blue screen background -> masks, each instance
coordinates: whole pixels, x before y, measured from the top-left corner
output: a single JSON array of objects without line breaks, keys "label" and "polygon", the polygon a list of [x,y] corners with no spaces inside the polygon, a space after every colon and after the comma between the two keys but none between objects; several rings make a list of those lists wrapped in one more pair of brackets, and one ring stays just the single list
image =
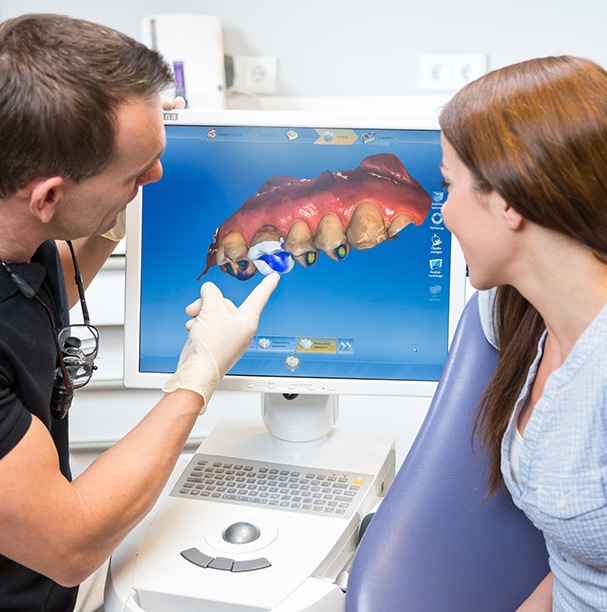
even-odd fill
[{"label": "blue screen background", "polygon": [[[366,156],[384,152],[397,154],[411,175],[433,196],[433,206],[423,226],[408,225],[396,238],[364,251],[351,250],[345,261],[335,262],[321,252],[316,265],[307,269],[299,266],[284,276],[263,313],[257,334],[250,348],[230,372],[234,374],[298,377],[406,380],[437,380],[447,355],[451,239],[439,212],[445,195],[439,170],[441,155],[439,132],[420,130],[354,130],[358,139],[352,144],[314,144],[322,131],[293,127],[299,138],[288,140],[285,128],[216,128],[211,139],[208,131],[215,126],[167,126],[167,150],[161,159],[165,174],[160,182],[144,187],[142,213],[140,369],[145,372],[173,372],[186,339],[185,306],[199,297],[200,286],[206,280],[215,282],[226,296],[239,305],[261,277],[259,273],[247,281],[238,281],[214,266],[200,280],[196,280],[205,267],[206,253],[217,227],[253,195],[266,180],[277,175],[313,178],[326,169],[335,172],[354,169]],[[343,341],[344,352],[296,352],[301,364],[294,371],[284,363],[300,338],[325,338]],[[259,349],[259,338],[288,339],[269,350]],[[373,141],[363,145],[362,134],[374,134]],[[443,260],[440,268],[432,269],[429,261]]]}]

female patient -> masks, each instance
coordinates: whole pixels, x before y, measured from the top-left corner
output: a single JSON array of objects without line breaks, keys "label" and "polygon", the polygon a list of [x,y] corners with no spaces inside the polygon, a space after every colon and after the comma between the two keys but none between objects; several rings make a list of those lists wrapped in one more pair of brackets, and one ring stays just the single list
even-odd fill
[{"label": "female patient", "polygon": [[496,288],[491,331],[500,348],[500,361],[484,397],[478,422],[480,434],[491,455],[490,487],[493,492],[504,483],[516,503],[543,533],[549,553],[551,572],[519,610],[607,610],[607,71],[590,61],[572,57],[553,57],[528,61],[497,70],[466,86],[447,105],[439,118],[443,134],[443,174],[450,194],[443,208],[445,222],[458,238],[468,262],[471,282],[478,289]]}]

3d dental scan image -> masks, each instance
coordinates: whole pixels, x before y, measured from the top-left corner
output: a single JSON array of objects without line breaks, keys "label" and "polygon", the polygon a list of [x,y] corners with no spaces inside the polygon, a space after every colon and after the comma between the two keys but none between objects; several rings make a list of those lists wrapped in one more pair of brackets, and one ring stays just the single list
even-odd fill
[{"label": "3d dental scan image", "polygon": [[213,265],[218,264],[223,271],[241,280],[250,278],[259,270],[265,274],[272,272],[286,273],[292,270],[296,262],[305,267],[310,267],[316,263],[320,250],[336,261],[344,260],[351,248],[362,250],[373,248],[387,239],[392,239],[408,224],[422,225],[430,208],[431,199],[418,182],[410,176],[401,161],[393,154],[381,153],[364,158],[356,169],[340,172],[324,171],[311,180],[277,176],[265,182],[256,194],[250,198],[218,228],[208,253],[206,271]]}]

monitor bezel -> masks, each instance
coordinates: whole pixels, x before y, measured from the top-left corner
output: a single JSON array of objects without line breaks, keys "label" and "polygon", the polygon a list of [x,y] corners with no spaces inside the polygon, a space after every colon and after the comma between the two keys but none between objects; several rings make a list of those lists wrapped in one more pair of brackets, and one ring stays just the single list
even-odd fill
[{"label": "monitor bezel", "polygon": [[[320,129],[406,129],[435,131],[439,129],[438,114],[388,114],[291,111],[178,110],[164,112],[164,125],[173,125],[218,127],[239,126],[264,127],[310,127]],[[425,381],[366,379],[305,378],[227,374],[217,386],[222,390],[288,394],[400,396],[431,397],[436,389],[437,381]],[[171,374],[139,371],[140,338],[139,333],[141,280],[140,274],[142,193],[143,188],[127,208],[127,217],[124,349],[124,383],[127,388],[161,389]],[[466,299],[466,265],[462,251],[456,238],[452,235],[449,299],[449,324],[448,341],[450,345]]]}]

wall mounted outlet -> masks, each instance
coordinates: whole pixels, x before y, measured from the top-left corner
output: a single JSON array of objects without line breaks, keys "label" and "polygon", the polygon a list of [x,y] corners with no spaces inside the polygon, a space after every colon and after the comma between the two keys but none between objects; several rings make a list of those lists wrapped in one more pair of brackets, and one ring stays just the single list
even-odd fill
[{"label": "wall mounted outlet", "polygon": [[430,54],[420,56],[420,91],[454,91],[459,89],[487,72],[487,54]]},{"label": "wall mounted outlet", "polygon": [[234,56],[233,60],[234,64],[234,89],[259,94],[276,94],[277,84],[278,61],[276,56]]}]

